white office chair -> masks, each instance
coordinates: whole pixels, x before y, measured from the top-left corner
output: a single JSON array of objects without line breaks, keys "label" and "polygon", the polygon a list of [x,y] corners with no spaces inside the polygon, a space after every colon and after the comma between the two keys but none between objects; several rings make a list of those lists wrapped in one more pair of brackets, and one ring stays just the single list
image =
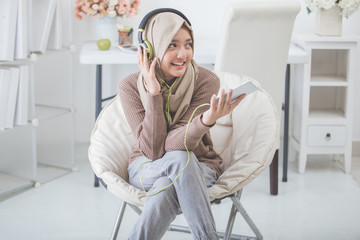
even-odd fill
[{"label": "white office chair", "polygon": [[[215,150],[221,155],[224,160],[222,167],[223,173],[212,187],[208,189],[210,200],[213,201],[227,197],[231,199],[233,203],[225,233],[217,233],[226,239],[244,239],[237,235],[231,234],[236,214],[240,212],[258,239],[263,238],[259,230],[246,212],[240,201],[242,189],[267,168],[271,162],[277,149],[279,126],[275,106],[271,98],[259,85],[256,81],[247,77],[228,73],[217,73],[220,78],[221,88],[230,89],[247,80],[253,81],[260,89],[247,96],[233,112],[218,120],[215,126],[211,128],[211,136],[217,136],[213,140]],[[120,198],[122,202],[113,232],[112,239],[116,239],[127,204],[140,215],[141,209],[137,206],[143,206],[146,196],[144,192],[129,184],[127,171],[129,158],[135,139],[126,120],[119,97],[115,96],[104,108],[99,115],[91,136],[91,143],[89,149],[89,160],[95,173],[106,188],[112,193]],[[169,230],[190,232],[186,227],[172,225]]]},{"label": "white office chair", "polygon": [[[288,54],[292,32],[295,19],[300,9],[300,3],[294,0],[250,0],[229,4],[225,12],[222,31],[217,55],[214,70],[219,71],[229,72],[246,75],[257,80],[266,91],[271,95],[280,114],[282,109],[285,90],[285,74]],[[272,187],[271,194],[276,195],[277,191],[278,160],[274,160],[269,170],[272,172],[271,185]],[[287,147],[284,147],[284,156],[287,157]],[[287,139],[285,137],[284,146],[287,146]],[[287,135],[287,131],[284,131],[284,135]],[[286,120],[283,124],[288,124]],[[286,130],[289,126],[285,125]]]}]

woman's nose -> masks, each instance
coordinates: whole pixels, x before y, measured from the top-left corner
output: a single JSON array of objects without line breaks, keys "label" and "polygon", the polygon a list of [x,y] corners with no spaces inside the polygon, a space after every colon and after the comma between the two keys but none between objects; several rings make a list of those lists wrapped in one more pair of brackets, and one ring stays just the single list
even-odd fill
[{"label": "woman's nose", "polygon": [[186,50],[185,48],[181,48],[178,50],[177,57],[180,58],[186,58],[186,53],[187,55]]}]

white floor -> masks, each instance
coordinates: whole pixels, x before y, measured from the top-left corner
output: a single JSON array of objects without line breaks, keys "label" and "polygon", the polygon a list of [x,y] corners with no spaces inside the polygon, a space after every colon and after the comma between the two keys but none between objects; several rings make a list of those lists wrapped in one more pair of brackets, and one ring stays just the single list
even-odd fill
[{"label": "white floor", "polygon": [[[305,175],[297,174],[295,163],[290,163],[287,183],[279,181],[279,196],[273,196],[269,195],[269,175],[267,170],[244,189],[242,201],[249,214],[262,232],[264,239],[275,240],[333,239],[360,240],[360,188],[351,175],[345,174],[336,162],[326,159],[315,159],[308,162]],[[96,240],[109,239],[120,203],[118,199],[102,188],[93,188],[93,175],[86,156],[86,148],[82,147],[77,150],[77,159],[79,171],[69,174],[45,184],[39,188],[33,188],[22,193],[0,202],[0,239],[11,240],[33,239],[35,240],[66,239],[81,240],[79,239]],[[218,230],[224,230],[226,225],[231,203],[226,199],[221,205],[214,205],[213,210]],[[130,207],[125,213],[124,224],[121,228],[118,239],[125,239],[136,219],[136,215]],[[239,215],[234,226],[234,232],[246,235],[253,235]],[[168,232],[163,239],[176,240],[192,239],[191,234]],[[175,221],[176,225],[186,223],[181,214]],[[280,167],[279,178],[281,179],[282,173]]]}]

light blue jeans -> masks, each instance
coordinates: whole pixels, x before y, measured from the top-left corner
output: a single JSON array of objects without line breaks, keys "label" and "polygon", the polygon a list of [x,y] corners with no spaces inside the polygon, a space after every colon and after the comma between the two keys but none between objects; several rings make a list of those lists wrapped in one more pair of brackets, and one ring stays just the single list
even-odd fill
[{"label": "light blue jeans", "polygon": [[[177,214],[183,213],[192,233],[194,239],[209,240],[218,239],[216,232],[215,224],[211,209],[207,188],[213,185],[217,181],[217,176],[216,172],[205,164],[199,162],[194,154],[190,151],[190,160],[188,165],[172,185],[168,188],[153,196],[147,196],[144,205],[144,209],[130,235],[129,239],[146,240],[154,240],[161,239],[166,232],[168,227],[175,218]],[[172,151],[166,153],[161,159],[142,165],[140,170],[142,182],[146,191],[150,194],[155,192],[171,183],[186,164],[188,159],[187,151]],[[150,160],[143,156],[136,159],[129,167],[128,171],[130,184],[138,188],[142,189],[139,177],[139,166],[143,163]]]}]

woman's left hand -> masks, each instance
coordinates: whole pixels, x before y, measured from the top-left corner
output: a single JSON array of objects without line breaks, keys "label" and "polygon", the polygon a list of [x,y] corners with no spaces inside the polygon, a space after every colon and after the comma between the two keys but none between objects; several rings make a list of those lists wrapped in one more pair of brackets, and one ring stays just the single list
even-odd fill
[{"label": "woman's left hand", "polygon": [[242,100],[246,95],[244,94],[237,98],[232,104],[231,101],[232,90],[230,89],[226,97],[225,95],[225,91],[226,90],[222,89],[219,99],[217,101],[215,93],[212,97],[210,103],[210,107],[207,111],[203,113],[202,121],[204,125],[210,126],[214,124],[218,119],[230,113]]}]

